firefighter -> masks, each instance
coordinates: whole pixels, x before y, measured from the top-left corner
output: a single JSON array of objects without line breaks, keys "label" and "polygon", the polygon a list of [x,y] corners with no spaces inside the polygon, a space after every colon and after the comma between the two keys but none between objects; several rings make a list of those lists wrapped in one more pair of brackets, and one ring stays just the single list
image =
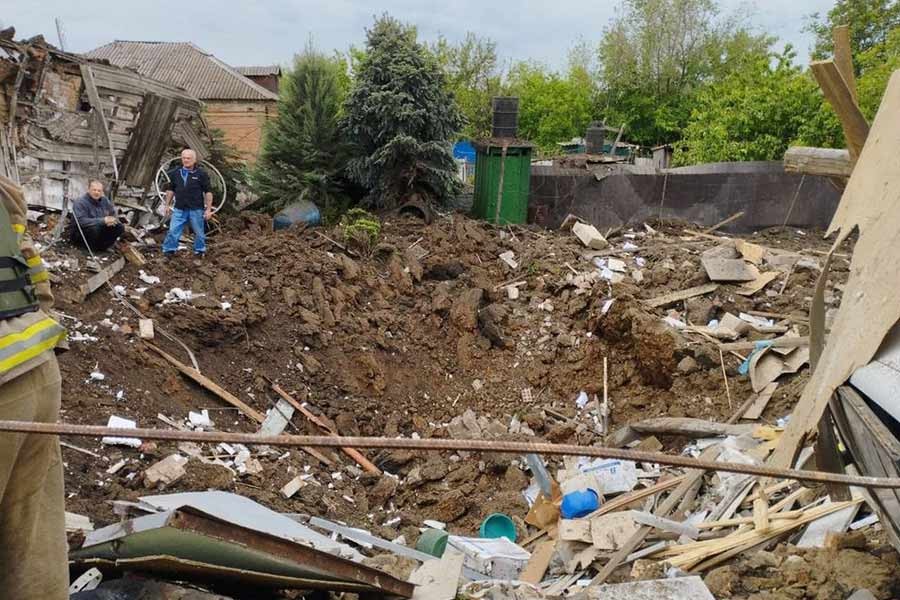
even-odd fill
[{"label": "firefighter", "polygon": [[[48,274],[26,231],[26,203],[21,187],[0,174],[0,419],[54,423],[58,420],[61,396],[61,378],[54,349],[64,341],[65,331],[47,312],[52,304]],[[63,600],[68,598],[68,576],[63,487],[63,472],[59,440],[56,436],[17,433],[0,435],[0,594],[7,600]]]}]

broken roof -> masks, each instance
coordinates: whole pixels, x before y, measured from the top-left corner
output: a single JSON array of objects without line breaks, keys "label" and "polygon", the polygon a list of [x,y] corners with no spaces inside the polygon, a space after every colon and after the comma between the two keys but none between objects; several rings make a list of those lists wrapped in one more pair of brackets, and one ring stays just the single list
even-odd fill
[{"label": "broken roof", "polygon": [[130,68],[145,76],[181,87],[202,100],[231,100],[276,101],[279,96],[244,76],[237,70],[190,42],[166,42],[117,40],[85,53],[86,57],[97,60],[106,60],[116,66]]}]

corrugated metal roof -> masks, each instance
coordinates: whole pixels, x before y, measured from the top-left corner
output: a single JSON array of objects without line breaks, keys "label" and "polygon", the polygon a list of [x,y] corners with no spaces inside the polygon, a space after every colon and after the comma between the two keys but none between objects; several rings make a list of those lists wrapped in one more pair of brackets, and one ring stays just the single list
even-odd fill
[{"label": "corrugated metal roof", "polygon": [[274,65],[268,66],[241,66],[235,67],[236,71],[245,76],[268,76],[270,75],[281,76],[281,67]]},{"label": "corrugated metal roof", "polygon": [[202,100],[278,100],[277,95],[243,76],[235,69],[191,43],[128,41],[117,40],[88,52],[84,55],[91,59],[107,60],[113,65],[130,68],[145,76],[180,87]]}]

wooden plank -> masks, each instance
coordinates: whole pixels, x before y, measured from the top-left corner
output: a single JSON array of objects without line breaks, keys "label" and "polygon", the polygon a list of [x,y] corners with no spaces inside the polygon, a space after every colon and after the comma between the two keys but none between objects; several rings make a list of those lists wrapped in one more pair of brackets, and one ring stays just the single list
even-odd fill
[{"label": "wooden plank", "polygon": [[834,245],[841,244],[854,229],[859,229],[841,304],[833,323],[826,346],[792,414],[787,428],[769,462],[772,467],[790,466],[810,432],[815,430],[833,393],[859,368],[870,362],[888,332],[900,318],[900,303],[896,303],[896,291],[900,286],[900,212],[896,208],[900,203],[900,188],[896,181],[900,166],[900,158],[895,141],[896,133],[900,128],[900,73],[894,72],[886,89],[863,154],[855,168],[827,233],[840,230]]},{"label": "wooden plank", "polygon": [[652,299],[643,301],[646,305],[652,308],[664,307],[690,298],[707,294],[713,292],[719,288],[718,284],[712,283],[708,283],[683,290],[674,292]]},{"label": "wooden plank", "polygon": [[[273,390],[286,401],[329,436],[335,437],[339,437],[337,432],[305,406],[292,397],[278,385],[270,381]],[[379,475],[383,474],[381,470],[356,449],[342,446],[341,450],[355,461],[368,472],[374,474]]]},{"label": "wooden plank", "polygon": [[743,417],[744,419],[755,420],[761,416],[778,386],[777,382],[771,383],[754,396],[754,401],[747,410]]},{"label": "wooden plank", "polygon": [[826,61],[814,61],[809,65],[826,98],[833,108],[840,119],[852,161],[856,160],[860,155],[869,133],[869,125],[855,101],[847,83],[842,76],[835,62],[827,59]]},{"label": "wooden plank", "polygon": [[532,553],[531,557],[522,572],[518,579],[522,581],[536,585],[542,581],[553,555],[556,545],[556,541],[544,541],[538,545]]},{"label": "wooden plank", "polygon": [[714,436],[741,435],[751,433],[755,426],[751,424],[731,424],[721,423],[699,419],[689,418],[658,417],[632,423],[628,425],[636,431],[643,433],[681,435],[691,437],[709,437]]},{"label": "wooden plank", "polygon": [[647,488],[638,489],[616,497],[609,501],[603,503],[600,508],[590,514],[585,518],[589,519],[623,509],[647,497],[663,492],[683,483],[687,476],[682,475],[658,483]]},{"label": "wooden plank", "polygon": [[227,391],[205,376],[201,374],[197,370],[182,363],[153,344],[146,342],[146,346],[151,349],[175,367],[184,375],[191,379],[205,389],[211,392],[227,403],[239,409],[242,413],[258,423],[262,423],[265,419],[265,415],[248,405]]},{"label": "wooden plank", "polygon": [[745,215],[745,211],[741,211],[736,213],[714,225],[706,229],[701,232],[703,234],[710,234],[715,231],[726,225],[731,223],[739,219]]},{"label": "wooden plank", "polygon": [[[785,337],[775,338],[771,340],[765,340],[771,342],[769,347],[774,348],[795,348],[809,345],[809,336],[801,336],[797,337],[783,336]],[[755,349],[758,342],[737,342],[720,344],[720,348],[724,351],[734,351],[751,350]]]},{"label": "wooden plank", "polygon": [[786,152],[783,159],[784,168],[785,172],[791,172],[834,177],[845,179],[850,177],[853,167],[849,151],[845,149],[837,149],[791,146]]},{"label": "wooden plank", "polygon": [[198,161],[209,158],[210,152],[202,137],[197,134],[188,121],[184,120],[180,120],[176,122],[173,132],[185,146],[192,149],[196,152]]},{"label": "wooden plank", "polygon": [[850,36],[849,25],[841,25],[834,28],[832,32],[833,36],[834,50],[834,61],[843,78],[846,83],[854,102],[858,104],[858,99],[857,86],[852,57],[852,49],[850,41]]},{"label": "wooden plank", "polygon": [[[609,577],[623,562],[630,555],[641,545],[653,529],[647,526],[642,526],[607,562],[590,582],[589,586],[599,585],[605,582]],[[682,496],[693,487],[697,480],[703,478],[704,474],[703,470],[689,470],[679,487],[675,489],[657,509],[653,514],[666,518],[679,503]],[[715,460],[720,451],[718,444],[707,448],[702,452],[700,458],[704,460]]]},{"label": "wooden plank", "polygon": [[81,285],[80,289],[82,300],[105,284],[116,274],[121,271],[125,264],[125,259],[121,257],[114,262],[89,278],[86,282]]},{"label": "wooden plank", "polygon": [[148,94],[143,103],[140,116],[134,130],[122,163],[121,176],[122,180],[130,184],[145,188],[151,186],[163,155],[170,142],[170,136],[178,106],[175,100],[161,97],[153,94]]},{"label": "wooden plank", "polygon": [[110,136],[109,126],[103,111],[102,103],[96,85],[91,67],[87,64],[81,64],[80,67],[81,76],[87,92],[90,104],[97,116],[105,139],[105,143],[109,151],[115,176],[115,180],[119,181],[119,172],[112,139]]}]

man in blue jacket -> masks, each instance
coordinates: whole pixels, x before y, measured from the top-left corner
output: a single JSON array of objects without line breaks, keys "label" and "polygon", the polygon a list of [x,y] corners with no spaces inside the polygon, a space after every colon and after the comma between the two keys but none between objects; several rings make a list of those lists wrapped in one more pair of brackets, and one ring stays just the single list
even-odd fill
[{"label": "man in blue jacket", "polygon": [[[197,165],[196,153],[190,149],[184,149],[181,154],[182,167],[168,171],[169,188],[166,192],[164,209],[166,216],[171,212],[171,219],[168,233],[163,244],[163,251],[166,256],[173,256],[178,247],[184,227],[189,222],[194,235],[194,255],[202,258],[206,253],[205,232],[205,222],[211,218],[213,197],[208,173]],[[174,197],[174,208],[171,206]]]},{"label": "man in blue jacket", "polygon": [[105,195],[103,185],[99,180],[90,180],[88,192],[74,202],[73,213],[76,222],[71,224],[70,233],[71,240],[74,244],[87,247],[93,251],[104,251],[114,244],[124,232],[124,226],[118,219],[115,206]]}]

